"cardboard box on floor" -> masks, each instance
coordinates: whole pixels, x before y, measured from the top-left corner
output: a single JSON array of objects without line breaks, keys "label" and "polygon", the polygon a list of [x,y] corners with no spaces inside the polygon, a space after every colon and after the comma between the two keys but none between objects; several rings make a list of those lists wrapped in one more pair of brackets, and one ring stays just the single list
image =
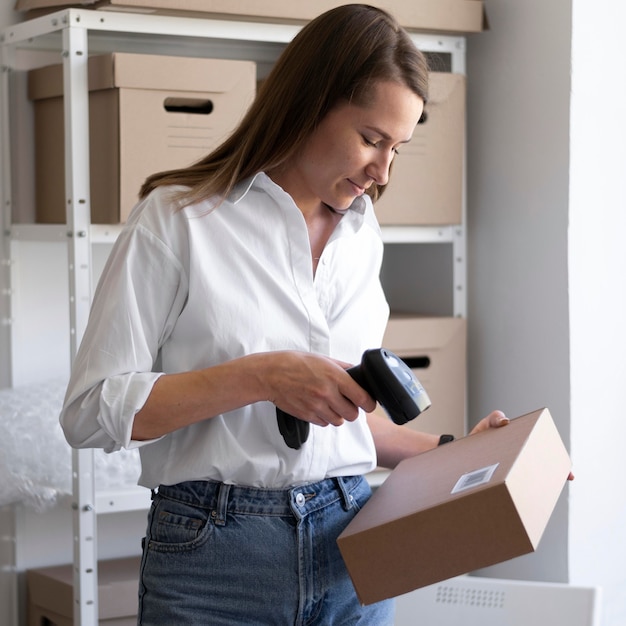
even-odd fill
[{"label": "cardboard box on floor", "polygon": [[[307,21],[332,8],[347,3],[336,0],[230,0],[17,0],[15,7],[17,11],[30,11],[42,9],[59,9],[70,6],[75,7],[131,11],[150,13],[212,17],[221,16],[231,19],[262,19],[276,21],[301,22]],[[480,32],[488,27],[482,0],[413,0],[409,2],[402,0],[373,0],[370,4],[386,9],[392,13],[404,27],[418,30],[440,32]]]},{"label": "cardboard box on floor", "polygon": [[462,438],[400,463],[338,538],[338,544],[360,600],[364,604],[370,604],[534,551],[537,547],[570,471],[571,462],[548,409],[541,409],[513,420],[506,426]]},{"label": "cardboard box on floor", "polygon": [[[89,86],[91,214],[93,223],[117,223],[125,220],[137,200],[140,186],[147,176],[158,171],[187,166],[215,148],[237,124],[254,97],[256,86],[256,66],[254,62],[120,53],[93,56],[88,61]],[[29,97],[34,101],[35,117],[36,219],[41,223],[65,223],[63,89],[62,64],[29,71]]]},{"label": "cardboard box on floor", "polygon": [[432,72],[430,76],[429,101],[426,107],[426,120],[417,125],[411,142],[400,147],[398,155],[394,158],[389,183],[381,198],[375,204],[375,212],[380,223],[387,225],[439,225],[460,224],[462,219],[464,176],[466,94],[465,76],[459,74]]},{"label": "cardboard box on floor", "polygon": [[[73,626],[73,565],[57,566],[27,570],[28,618],[28,626]],[[134,626],[137,620],[138,588],[140,557],[130,557],[122,559],[106,560],[98,562],[98,586],[99,590],[98,603],[99,623],[108,626]]]},{"label": "cardboard box on floor", "polygon": [[[382,345],[400,357],[409,365],[428,393],[432,404],[429,409],[407,424],[405,427],[434,434],[452,434],[456,437],[462,437],[466,431],[466,319],[450,317],[424,317],[394,314],[390,317],[383,340]],[[380,406],[375,412],[384,413]]]}]

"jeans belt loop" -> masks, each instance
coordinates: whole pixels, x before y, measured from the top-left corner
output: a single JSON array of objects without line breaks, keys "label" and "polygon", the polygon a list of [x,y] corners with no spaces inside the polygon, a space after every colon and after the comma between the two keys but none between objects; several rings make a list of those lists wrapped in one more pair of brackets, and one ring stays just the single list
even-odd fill
[{"label": "jeans belt loop", "polygon": [[346,483],[346,479],[343,477],[336,477],[336,482],[342,497],[344,509],[348,512],[353,506],[354,502],[353,498],[349,493],[347,489]]},{"label": "jeans belt loop", "polygon": [[218,494],[216,510],[215,524],[219,526],[225,526],[227,517],[228,499],[231,485],[223,483],[220,483],[218,490]]}]

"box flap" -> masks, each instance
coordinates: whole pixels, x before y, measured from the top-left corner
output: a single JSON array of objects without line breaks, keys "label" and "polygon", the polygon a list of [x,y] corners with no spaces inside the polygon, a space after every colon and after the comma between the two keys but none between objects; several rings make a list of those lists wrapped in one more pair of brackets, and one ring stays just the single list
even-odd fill
[{"label": "box flap", "polygon": [[[88,82],[90,91],[114,88],[128,88],[178,92],[215,93],[228,93],[241,79],[256,75],[256,66],[254,62],[203,58],[120,53],[113,53],[90,57],[88,63]],[[28,75],[28,94],[30,99],[35,100],[61,96],[63,92],[63,68],[62,63],[31,70]]]}]

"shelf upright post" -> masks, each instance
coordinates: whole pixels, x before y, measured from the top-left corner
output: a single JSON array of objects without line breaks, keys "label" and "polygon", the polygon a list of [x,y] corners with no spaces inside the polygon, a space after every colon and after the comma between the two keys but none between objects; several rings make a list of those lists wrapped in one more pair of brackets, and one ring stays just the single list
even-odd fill
[{"label": "shelf upright post", "polygon": [[[0,225],[2,229],[0,237],[0,345],[3,349],[0,364],[0,387],[12,385],[11,367],[12,339],[10,330],[11,320],[11,277],[10,266],[11,260],[10,230],[12,219],[12,204],[10,155],[9,90],[10,73],[15,65],[15,53],[13,47],[6,45],[3,35],[0,39],[0,69],[2,73],[0,78],[0,196],[2,203],[0,210]],[[0,575],[0,584],[7,584],[5,616],[17,623],[19,611],[18,603],[17,548],[17,541],[10,538],[17,535],[19,513],[17,509],[11,510],[7,508],[0,512],[0,525],[12,530],[11,534],[7,533],[0,540],[0,548],[2,568]]]},{"label": "shelf upright post", "polygon": [[7,44],[3,35],[1,39],[0,60],[1,79],[0,88],[0,195],[2,203],[0,210],[0,224],[2,231],[0,238],[0,345],[4,346],[0,362],[0,386],[8,386],[12,384],[11,365],[12,342],[11,337],[11,250],[12,196],[10,158],[10,104],[9,100],[11,72],[15,65],[15,51],[13,47]]},{"label": "shelf upright post", "polygon": [[[466,239],[467,219],[467,183],[466,179],[467,165],[466,161],[467,153],[467,146],[464,151],[463,171],[462,220],[461,224],[453,227],[453,284],[454,288],[453,301],[454,316],[467,318],[467,243]],[[455,37],[451,56],[452,60],[452,71],[466,76],[466,41],[464,37]],[[465,147],[467,143],[467,137],[465,137]]]},{"label": "shelf upright post", "polygon": [[[66,216],[68,243],[70,316],[70,348],[73,361],[86,327],[91,299],[90,189],[89,167],[88,44],[87,30],[79,24],[67,23],[63,30],[64,121],[65,135],[65,184]],[[74,624],[85,626],[98,626],[97,540],[97,519],[95,502],[94,454],[92,449],[72,451],[72,461],[74,553]]]}]

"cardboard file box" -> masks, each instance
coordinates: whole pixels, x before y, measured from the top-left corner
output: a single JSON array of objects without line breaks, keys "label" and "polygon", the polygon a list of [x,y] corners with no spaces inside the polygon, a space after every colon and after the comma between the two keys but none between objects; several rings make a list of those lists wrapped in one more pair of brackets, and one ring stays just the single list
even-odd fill
[{"label": "cardboard file box", "polygon": [[[89,83],[91,215],[93,223],[117,223],[125,220],[137,200],[139,188],[147,176],[158,171],[187,166],[210,152],[234,129],[254,97],[256,85],[256,66],[253,62],[120,53],[90,57],[88,66]],[[32,70],[29,74],[29,97],[34,101],[35,117],[36,216],[40,223],[65,223],[63,91],[62,65]]]},{"label": "cardboard file box", "polygon": [[361,603],[369,604],[531,552],[536,549],[571,468],[570,459],[548,410],[542,409],[513,420],[506,426],[465,437],[400,463],[338,538],[338,544]]},{"label": "cardboard file box", "polygon": [[[20,11],[47,9],[59,9],[68,6],[165,14],[213,17],[217,15],[232,19],[271,19],[275,21],[299,22],[307,21],[328,10],[345,2],[334,0],[234,0],[17,0],[16,9]],[[480,32],[487,27],[482,0],[413,0],[409,2],[402,0],[384,0],[370,2],[391,12],[405,27],[420,30],[444,32]]]},{"label": "cardboard file box", "polygon": [[462,220],[464,173],[466,94],[466,84],[464,75],[433,72],[430,76],[430,90],[429,101],[426,107],[426,121],[417,125],[411,142],[400,147],[399,153],[394,159],[388,185],[380,199],[375,204],[375,212],[380,223],[387,225],[439,225],[460,224]]},{"label": "cardboard file box", "polygon": [[[62,565],[31,570],[27,570],[28,608],[28,626],[73,626],[73,565]],[[99,623],[108,626],[134,626],[137,620],[138,588],[140,557],[130,557],[121,559],[102,561],[98,562],[98,603]]]},{"label": "cardboard file box", "polygon": [[[385,333],[382,345],[402,358],[411,368],[426,390],[432,402],[431,407],[412,421],[407,423],[405,427],[434,434],[452,434],[456,437],[462,437],[466,431],[466,381],[467,377],[466,358],[466,320],[452,317],[430,318],[407,315],[390,317]],[[377,412],[384,412],[381,408],[377,408]]]}]

